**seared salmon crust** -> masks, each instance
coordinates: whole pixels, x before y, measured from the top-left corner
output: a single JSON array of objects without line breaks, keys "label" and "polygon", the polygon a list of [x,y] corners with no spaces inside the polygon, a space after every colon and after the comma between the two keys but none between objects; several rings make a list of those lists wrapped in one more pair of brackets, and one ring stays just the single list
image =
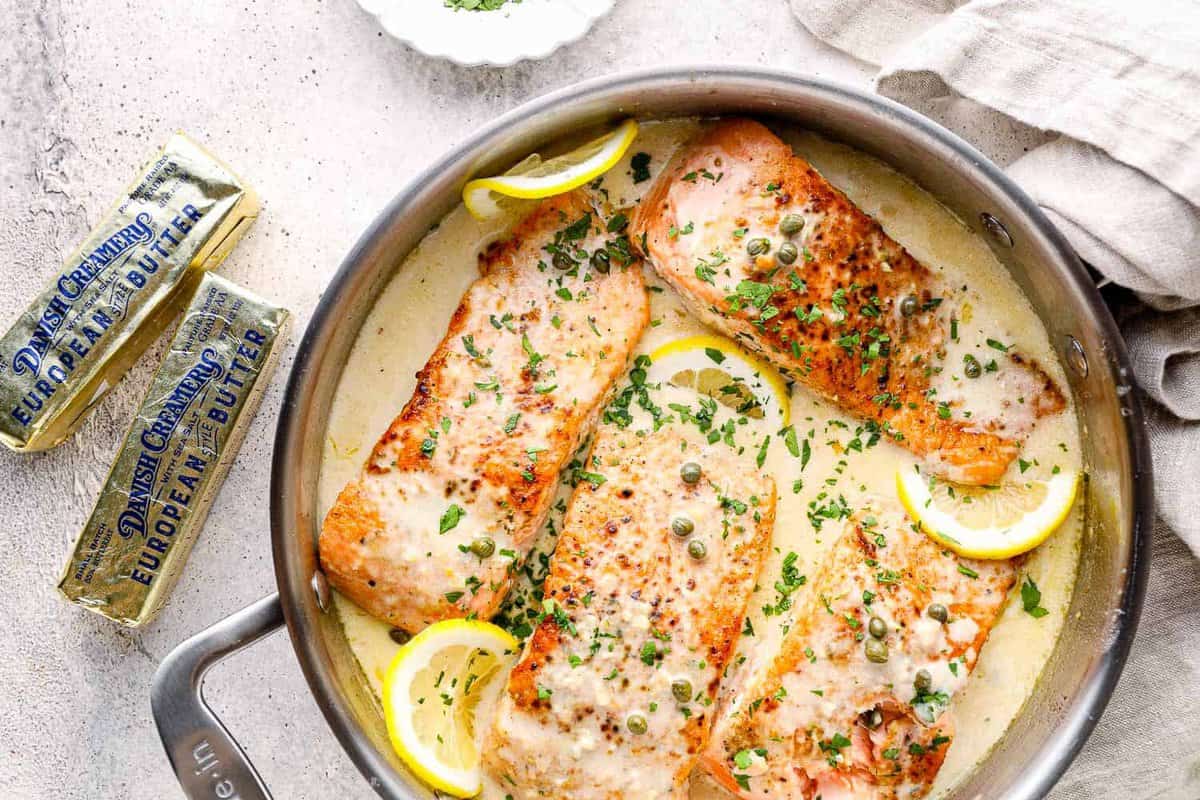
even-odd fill
[{"label": "seared salmon crust", "polygon": [[[708,444],[695,430],[673,423],[651,433],[604,424],[599,428],[589,460],[599,476],[580,483],[573,494],[545,586],[546,610],[509,681],[484,748],[484,764],[504,793],[515,798],[611,799],[685,797],[689,776],[711,732],[718,685],[738,639],[746,606],[769,546],[775,507],[774,479],[757,471],[751,455],[739,454],[722,443]],[[703,464],[703,479],[691,485],[680,478],[681,465],[692,460]],[[683,514],[695,528],[683,538],[670,523]]]},{"label": "seared salmon crust", "polygon": [[[371,615],[413,633],[438,620],[474,615],[487,620],[495,613],[548,514],[561,470],[578,448],[647,323],[649,310],[640,264],[623,235],[608,233],[582,191],[543,200],[506,240],[494,244],[481,258],[481,276],[464,295],[440,344],[418,375],[415,393],[376,444],[358,479],[345,487],[326,517],[318,544],[322,568],[335,587]],[[590,256],[602,248],[610,256],[597,270]]]},{"label": "seared salmon crust", "polygon": [[818,797],[863,800],[909,800],[927,795],[954,738],[953,710],[947,708],[954,693],[962,689],[1016,578],[1015,561],[969,561],[942,549],[896,512],[853,520],[823,560],[778,651],[772,657],[755,659],[754,667],[722,709],[703,763],[711,776],[737,796],[748,799],[813,800]]},{"label": "seared salmon crust", "polygon": [[[734,119],[718,122],[680,152],[660,175],[632,218],[631,235],[657,272],[680,294],[694,314],[778,366],[786,375],[847,410],[880,426],[882,433],[928,462],[934,474],[965,484],[997,484],[1020,450],[1020,438],[1003,430],[982,429],[973,422],[952,416],[929,392],[931,359],[945,342],[941,289],[936,277],[771,131],[753,120]],[[1038,365],[1016,357],[1011,368],[1029,372],[1023,381],[1034,388],[1023,400],[1037,417],[1062,411],[1066,402],[1062,392]],[[785,216],[794,228],[787,241],[793,263],[776,258],[785,242],[779,231]]]}]

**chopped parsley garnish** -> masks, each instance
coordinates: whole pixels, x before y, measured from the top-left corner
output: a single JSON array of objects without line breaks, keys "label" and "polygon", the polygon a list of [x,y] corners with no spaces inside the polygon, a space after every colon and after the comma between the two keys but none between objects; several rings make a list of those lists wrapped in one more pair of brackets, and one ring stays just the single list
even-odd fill
[{"label": "chopped parsley garnish", "polygon": [[769,434],[765,436],[756,456],[756,466],[761,469],[765,462],[768,450],[769,444],[771,440],[771,436]]},{"label": "chopped parsley garnish", "polygon": [[836,733],[828,740],[819,742],[820,749],[828,754],[826,759],[830,766],[837,766],[842,759],[841,752],[842,749],[850,746],[851,740],[840,733]]},{"label": "chopped parsley garnish", "polygon": [[738,283],[734,294],[725,298],[731,311],[737,311],[747,303],[762,310],[774,295],[775,289],[770,284],[748,280],[743,280]]},{"label": "chopped parsley garnish", "polygon": [[794,426],[789,425],[783,432],[783,438],[785,446],[790,454],[794,457],[799,457],[800,453],[797,437]]},{"label": "chopped parsley garnish", "polygon": [[536,352],[531,343],[527,335],[523,334],[521,343],[528,360],[526,367],[531,376],[537,377],[538,373],[538,366],[544,360],[544,356]]},{"label": "chopped parsley garnish", "polygon": [[943,691],[932,692],[925,690],[919,692],[913,699],[911,704],[916,715],[923,721],[928,724],[935,722],[949,705],[950,699],[949,695]]},{"label": "chopped parsley garnish", "polygon": [[456,10],[477,11],[481,12],[497,10],[501,8],[509,2],[520,2],[520,0],[443,0],[444,7]]},{"label": "chopped parsley garnish", "polygon": [[439,534],[444,534],[456,527],[465,514],[465,509],[456,504],[451,504],[441,516],[439,524]]},{"label": "chopped parsley garnish", "polygon": [[833,293],[831,297],[831,304],[838,313],[845,318],[847,305],[846,292],[846,288],[838,287]]},{"label": "chopped parsley garnish", "polygon": [[716,268],[727,262],[728,258],[720,249],[715,249],[709,253],[709,260],[701,259],[695,269],[695,273],[698,278],[703,281],[715,285],[714,278],[716,274]]},{"label": "chopped parsley garnish", "polygon": [[598,487],[607,482],[607,478],[603,475],[596,473],[581,470],[577,470],[575,473],[576,484],[580,479],[586,481],[594,487]]},{"label": "chopped parsley garnish", "polygon": [[815,305],[810,304],[809,309],[806,313],[801,307],[797,306],[794,313],[798,320],[803,324],[810,324],[817,321],[823,316],[823,312]]},{"label": "chopped parsley garnish", "polygon": [[1035,618],[1042,618],[1049,614],[1048,610],[1040,605],[1042,593],[1030,576],[1026,576],[1021,588],[1021,597],[1023,610]]},{"label": "chopped parsley garnish", "polygon": [[792,606],[791,596],[795,591],[806,583],[806,576],[800,574],[796,565],[798,554],[790,551],[784,558],[781,568],[780,580],[775,582],[774,587],[778,594],[778,598],[774,606],[765,606],[763,610],[766,616],[780,616]]},{"label": "chopped parsley garnish", "polygon": [[472,359],[482,360],[483,356],[477,348],[474,342],[473,335],[467,335],[462,337],[462,342],[467,353]]}]

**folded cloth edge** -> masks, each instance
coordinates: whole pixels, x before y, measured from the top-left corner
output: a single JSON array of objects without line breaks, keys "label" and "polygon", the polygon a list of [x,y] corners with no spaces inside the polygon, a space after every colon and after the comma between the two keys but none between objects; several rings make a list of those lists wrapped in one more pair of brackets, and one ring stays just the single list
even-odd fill
[{"label": "folded cloth edge", "polygon": [[[1139,119],[1155,119],[1155,115],[1138,111],[1150,107],[1177,115],[1188,111],[1182,108],[1164,109],[1161,102],[1116,80],[1104,80],[1102,88],[1094,85],[1101,80],[1095,73],[1084,73],[1085,65],[1072,64],[1023,43],[1020,33],[992,19],[965,13],[939,15],[939,23],[898,49],[892,62],[885,64],[876,79],[877,91],[890,97],[903,96],[910,87],[904,82],[914,73],[930,73],[958,94],[1005,113],[1020,122],[1039,129],[1058,132],[1100,148],[1118,160],[1143,171],[1193,204],[1200,205],[1200,159],[1193,158],[1185,144],[1150,124],[1139,126]],[[990,76],[1011,70],[1011,53],[1015,49],[1036,66],[1024,65],[1020,71],[1023,98],[1062,97],[1065,79],[1074,89],[1094,96],[1107,91],[1113,99],[1104,106],[1127,109],[1118,126],[1103,119],[1103,111],[1077,116],[1078,103],[1065,102],[1053,109],[1034,101],[1022,102],[1015,93],[1006,94],[999,92]],[[943,42],[991,42],[995,46],[943,47]],[[995,13],[1003,4],[992,4],[987,9]],[[1155,142],[1155,146],[1145,146],[1148,138]],[[1129,126],[1139,128],[1130,136]]]}]

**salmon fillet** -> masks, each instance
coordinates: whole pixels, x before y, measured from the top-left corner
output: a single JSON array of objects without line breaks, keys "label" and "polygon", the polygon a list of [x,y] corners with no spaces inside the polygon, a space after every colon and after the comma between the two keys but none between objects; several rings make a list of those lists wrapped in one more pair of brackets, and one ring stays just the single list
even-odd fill
[{"label": "salmon fillet", "polygon": [[[701,319],[765,357],[796,381],[856,415],[874,421],[894,441],[925,460],[936,475],[964,484],[997,483],[1020,450],[1022,432],[1005,430],[1003,420],[982,425],[951,414],[953,409],[929,391],[935,355],[944,346],[947,315],[937,278],[766,127],[747,119],[720,121],[677,154],[642,201],[632,219],[632,236],[654,267]],[[1039,365],[1014,353],[1005,366],[1021,374],[1013,379],[1035,418],[1063,410],[1066,398]],[[800,215],[804,227],[789,238],[798,251],[794,264],[777,263],[776,253],[785,240],[779,225],[786,214]],[[772,244],[769,252],[750,256],[748,243],[766,237]]]},{"label": "salmon fillet", "polygon": [[[966,681],[1015,580],[1014,561],[970,561],[943,550],[896,512],[881,517],[863,516],[851,522],[833,546],[796,610],[794,621],[773,658],[761,659],[723,708],[702,763],[712,777],[739,797],[793,800],[909,800],[928,793],[954,736],[953,712],[946,705]],[[867,654],[872,616],[885,622],[886,663],[872,663]],[[928,608],[936,602],[949,610],[946,623],[930,616]],[[920,670],[928,672],[929,685],[919,691],[915,684]]]},{"label": "salmon fillet", "polygon": [[[495,244],[480,258],[481,276],[464,295],[440,344],[418,375],[415,393],[376,444],[358,479],[346,486],[325,519],[319,542],[321,565],[333,585],[367,612],[412,633],[437,620],[472,615],[487,619],[495,613],[550,509],[560,471],[578,448],[647,323],[649,308],[640,267],[623,235],[607,232],[581,191],[545,200],[504,241]],[[589,256],[603,248],[611,257],[596,268]],[[471,551],[472,543],[491,540],[491,553],[484,544]]]},{"label": "salmon fillet", "polygon": [[[601,424],[588,464],[603,477],[580,483],[573,494],[546,584],[545,613],[509,680],[484,748],[484,765],[504,795],[516,798],[624,799],[685,797],[689,775],[711,731],[717,687],[742,625],[745,608],[769,546],[775,507],[774,479],[757,471],[752,459],[718,443],[710,446],[697,431],[673,423],[651,433]],[[703,465],[703,479],[691,486],[680,478],[681,465],[690,460]],[[684,538],[672,532],[671,520],[682,513],[694,522],[694,531]],[[688,553],[691,541],[702,541],[708,550],[699,561]],[[644,720],[644,731],[630,730],[632,714]]]}]

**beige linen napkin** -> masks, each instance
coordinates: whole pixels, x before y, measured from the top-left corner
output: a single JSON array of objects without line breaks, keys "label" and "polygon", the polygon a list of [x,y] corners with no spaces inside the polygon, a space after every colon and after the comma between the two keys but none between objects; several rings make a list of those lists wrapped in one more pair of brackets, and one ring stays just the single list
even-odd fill
[{"label": "beige linen napkin", "polygon": [[[1097,0],[791,0],[796,17],[817,37],[879,67],[877,90],[940,121],[991,154],[1065,232],[1082,257],[1109,281],[1130,288],[1151,308],[1164,312],[1200,306],[1200,0],[1167,0],[1137,3]],[[1200,554],[1200,501],[1191,489],[1200,467],[1200,328],[1194,313],[1157,315],[1147,311],[1126,329],[1138,377],[1160,414],[1153,431],[1159,511],[1195,553]]]},{"label": "beige linen napkin", "polygon": [[941,122],[987,152],[1036,200],[1103,280],[1133,290],[1141,303],[1123,291],[1116,309],[1147,404],[1160,522],[1155,532],[1151,582],[1137,642],[1116,694],[1089,744],[1051,795],[1052,800],[1200,800],[1200,564],[1191,555],[1200,555],[1200,0],[791,0],[793,13],[817,38],[879,67],[876,90]]}]

